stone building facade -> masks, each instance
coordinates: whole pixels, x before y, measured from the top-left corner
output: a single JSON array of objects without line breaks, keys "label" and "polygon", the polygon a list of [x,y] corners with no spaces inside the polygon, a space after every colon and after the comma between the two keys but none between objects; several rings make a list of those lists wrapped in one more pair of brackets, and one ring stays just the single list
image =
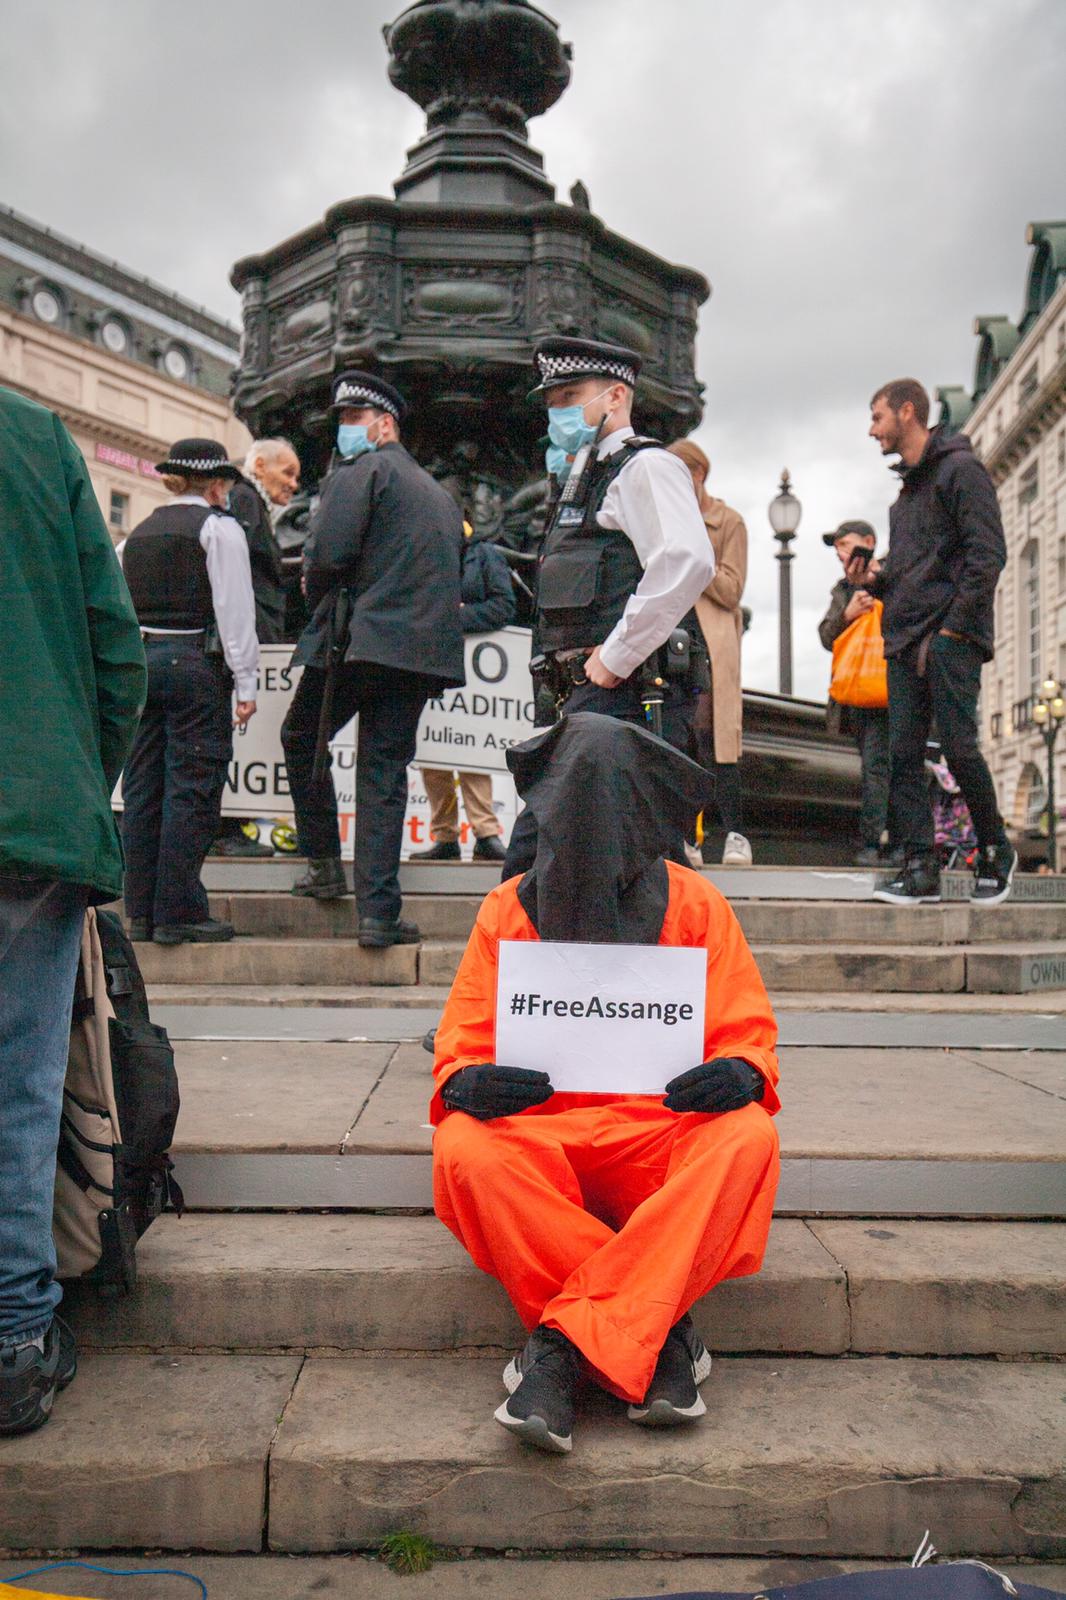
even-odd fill
[{"label": "stone building facade", "polygon": [[[1016,324],[1004,316],[979,316],[974,323],[978,344],[972,396],[959,387],[938,390],[942,418],[965,430],[996,484],[1007,543],[1007,562],[996,595],[996,656],[984,672],[981,713],[982,742],[1006,819],[1020,829],[1037,825],[1046,808],[1046,748],[1030,714],[1041,684],[1049,674],[1066,684],[1066,221],[1029,224],[1030,258],[1023,311]],[[1066,796],[1066,729],[1056,749],[1056,791],[1060,800]],[[1059,805],[1059,860],[1065,859],[1066,829]]]},{"label": "stone building facade", "polygon": [[239,356],[239,334],[233,327],[174,294],[9,209],[0,207],[0,383],[52,409],[63,419],[84,454],[101,508],[117,541],[167,497],[153,467],[174,439],[184,436],[212,437],[222,443],[234,460],[243,457],[250,437],[229,406],[230,377]]}]

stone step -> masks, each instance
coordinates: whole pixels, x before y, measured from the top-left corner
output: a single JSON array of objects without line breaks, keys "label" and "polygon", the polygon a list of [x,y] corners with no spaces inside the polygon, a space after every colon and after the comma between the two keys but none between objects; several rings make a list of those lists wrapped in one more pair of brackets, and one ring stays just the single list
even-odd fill
[{"label": "stone step", "polygon": [[[482,1348],[510,1349],[522,1343],[522,1328],[498,1282],[477,1270],[456,1240],[432,1217],[353,1215],[192,1215],[161,1217],[139,1244],[137,1293],[112,1301],[86,1285],[70,1284],[64,1305],[82,1346],[113,1347],[426,1353]],[[773,1227],[761,1273],[721,1284],[693,1312],[707,1346],[716,1351],[797,1354],[1066,1355],[1066,1225],[1047,1223],[778,1220]]]},{"label": "stone step", "polygon": [[25,1437],[0,1439],[0,1549],[19,1550],[140,1548],[245,1551],[261,1549],[266,1512],[266,1476],[271,1445],[301,1367],[298,1356],[89,1353],[82,1356],[76,1381],[58,1398],[48,1427]]},{"label": "stone step", "polygon": [[238,938],[223,944],[190,943],[169,947],[144,942],[135,946],[144,981],[151,985],[201,983],[263,986],[317,984],[396,986],[414,985],[418,980],[419,947],[411,945],[378,950],[360,948],[354,937],[333,940],[290,938]]},{"label": "stone step", "polygon": [[[426,1572],[394,1579],[375,1554],[347,1553],[323,1556],[243,1555],[188,1555],[179,1564],[204,1581],[213,1600],[316,1600],[340,1595],[345,1600],[379,1600],[394,1592],[404,1600],[552,1600],[563,1594],[570,1600],[620,1600],[631,1596],[713,1594],[743,1596],[854,1572],[899,1570],[899,1563],[828,1560],[802,1557],[734,1558],[557,1555],[548,1561],[538,1553],[527,1557],[479,1555],[439,1560]],[[996,1568],[1016,1584],[1066,1593],[1066,1565],[996,1560]],[[48,1573],[49,1592],[70,1597],[94,1587],[92,1575],[75,1570]],[[0,1579],[14,1575],[33,1563],[0,1560]],[[155,1564],[132,1555],[109,1563],[132,1569]],[[159,1597],[185,1593],[178,1580],[170,1579],[171,1588],[157,1590]],[[143,1592],[142,1586],[130,1582],[126,1591],[132,1596]]]},{"label": "stone step", "polygon": [[993,1552],[1051,1559],[1066,1554],[1066,1438],[1062,1367],[1057,1364],[904,1359],[718,1359],[706,1386],[707,1420],[698,1427],[650,1434],[628,1423],[618,1402],[592,1391],[581,1402],[572,1455],[564,1460],[524,1449],[494,1422],[492,1413],[503,1397],[499,1359],[339,1357],[306,1361],[280,1426],[270,1462],[268,1544],[273,1550],[307,1552],[374,1546],[389,1532],[400,1527],[444,1545],[517,1550],[657,1550],[692,1554],[787,1553],[904,1558],[932,1527],[941,1553]]},{"label": "stone step", "polygon": [[[783,1156],[794,1159],[890,1163],[894,1161],[1055,1163],[1066,1161],[1066,1052],[1038,1051],[789,1047],[779,1050],[783,1108],[775,1119]],[[303,1043],[239,1040],[235,1041],[179,1041],[175,1048],[182,1100],[175,1141],[176,1152],[428,1155],[432,1145],[427,1116],[433,1087],[431,1057],[416,1043]]]},{"label": "stone step", "polygon": [[[781,944],[826,941],[838,945],[850,942],[862,945],[902,944],[910,946],[951,945],[990,941],[1003,944],[1066,939],[1066,904],[1010,903],[983,913],[961,903],[917,908],[898,907],[867,901],[738,900],[732,905],[748,939],[754,942]],[[231,921],[239,934],[264,937],[352,939],[355,931],[355,905],[352,899],[320,903],[281,892],[238,892],[211,896],[212,915]],[[458,941],[467,938],[482,898],[471,894],[408,894],[404,901],[404,915],[415,921],[428,941]]]},{"label": "stone step", "polygon": [[583,1394],[572,1456],[565,1461],[524,1450],[491,1419],[503,1395],[499,1357],[324,1358],[89,1352],[45,1431],[0,1442],[0,1546],[7,1550],[108,1549],[259,1551],[324,1551],[373,1548],[396,1529],[424,1535],[440,1546],[491,1550],[604,1551],[907,1558],[932,1526],[940,1553],[1052,1559],[1066,1555],[1062,1369],[1058,1364],[940,1360],[719,1358],[704,1389],[709,1416],[700,1426],[665,1434],[635,1429],[607,1395]]}]

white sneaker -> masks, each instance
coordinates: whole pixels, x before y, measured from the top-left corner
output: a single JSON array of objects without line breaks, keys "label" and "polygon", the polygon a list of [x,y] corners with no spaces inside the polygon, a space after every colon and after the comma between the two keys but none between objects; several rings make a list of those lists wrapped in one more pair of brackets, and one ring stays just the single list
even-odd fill
[{"label": "white sneaker", "polygon": [[684,841],[684,853],[688,864],[693,870],[702,871],[704,864],[701,850],[696,844]]},{"label": "white sneaker", "polygon": [[751,845],[747,838],[735,832],[729,832],[726,837],[722,859],[722,865],[739,866],[751,866],[753,861]]}]

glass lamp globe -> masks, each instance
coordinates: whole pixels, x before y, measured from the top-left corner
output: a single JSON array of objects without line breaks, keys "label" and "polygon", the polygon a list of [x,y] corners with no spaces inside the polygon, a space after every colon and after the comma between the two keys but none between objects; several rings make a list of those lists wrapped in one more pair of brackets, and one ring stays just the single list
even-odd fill
[{"label": "glass lamp globe", "polygon": [[1042,727],[1047,722],[1049,714],[1049,706],[1042,700],[1038,700],[1032,708],[1031,716],[1033,721]]},{"label": "glass lamp globe", "polygon": [[1041,693],[1044,700],[1050,701],[1060,694],[1060,685],[1055,679],[1050,676],[1044,680],[1041,686]]},{"label": "glass lamp globe", "polygon": [[790,477],[787,469],[783,472],[779,494],[771,502],[768,509],[768,518],[776,536],[790,536],[797,531],[802,515],[802,507],[800,501],[791,491]]}]

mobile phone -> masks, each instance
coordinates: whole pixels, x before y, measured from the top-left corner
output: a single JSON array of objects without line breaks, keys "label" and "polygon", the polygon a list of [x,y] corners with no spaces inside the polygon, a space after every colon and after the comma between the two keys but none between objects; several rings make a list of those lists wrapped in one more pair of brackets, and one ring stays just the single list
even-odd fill
[{"label": "mobile phone", "polygon": [[863,569],[867,567],[874,554],[873,550],[865,545],[854,549],[848,559],[848,564],[858,561]]}]

